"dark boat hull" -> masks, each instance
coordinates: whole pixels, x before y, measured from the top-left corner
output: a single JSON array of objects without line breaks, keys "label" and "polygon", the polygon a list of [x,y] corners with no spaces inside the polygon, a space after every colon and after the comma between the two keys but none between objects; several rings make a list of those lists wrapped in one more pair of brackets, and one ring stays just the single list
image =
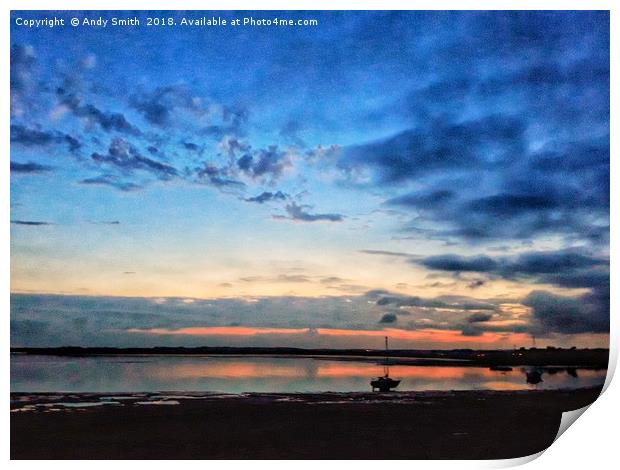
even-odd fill
[{"label": "dark boat hull", "polygon": [[370,383],[373,390],[377,389],[382,392],[386,392],[391,390],[391,389],[395,388],[400,384],[400,380],[396,380],[389,378],[381,377],[370,382]]}]

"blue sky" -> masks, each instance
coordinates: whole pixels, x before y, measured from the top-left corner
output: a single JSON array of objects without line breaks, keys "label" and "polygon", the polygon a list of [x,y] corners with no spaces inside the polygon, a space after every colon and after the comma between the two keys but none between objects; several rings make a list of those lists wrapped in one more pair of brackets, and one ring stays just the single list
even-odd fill
[{"label": "blue sky", "polygon": [[[131,28],[28,28],[16,26],[15,19],[52,16],[41,12],[13,12],[11,31],[11,152],[12,340],[14,344],[150,344],[188,342],[299,343],[302,329],[305,344],[351,344],[347,331],[380,332],[388,328],[407,345],[443,343],[505,346],[525,342],[533,333],[554,344],[606,344],[609,312],[609,15],[605,12],[293,12],[218,13],[214,16],[317,18],[316,27],[144,27],[145,16],[202,17],[212,13],[137,13],[144,25]],[[131,17],[134,13],[56,13],[56,17]],[[127,316],[107,317],[111,302]],[[165,313],[144,313],[144,301]],[[256,333],[243,336],[242,326],[254,328]]]}]

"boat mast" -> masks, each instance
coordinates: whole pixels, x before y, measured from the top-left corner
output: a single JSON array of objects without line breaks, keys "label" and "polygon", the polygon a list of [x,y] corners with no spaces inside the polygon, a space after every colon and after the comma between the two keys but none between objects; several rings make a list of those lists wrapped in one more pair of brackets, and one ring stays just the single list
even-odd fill
[{"label": "boat mast", "polygon": [[388,338],[389,337],[385,336],[385,365],[384,370],[386,378],[389,374],[389,359],[388,352],[389,348],[388,343]]}]

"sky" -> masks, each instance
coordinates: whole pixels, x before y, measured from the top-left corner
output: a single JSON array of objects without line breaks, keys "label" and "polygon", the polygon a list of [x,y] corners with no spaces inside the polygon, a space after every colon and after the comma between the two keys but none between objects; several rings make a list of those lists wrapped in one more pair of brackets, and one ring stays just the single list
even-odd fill
[{"label": "sky", "polygon": [[[439,348],[505,348],[537,345],[607,347],[609,334],[609,14],[605,12],[11,12],[11,341],[13,346],[90,346],[237,345],[321,347],[380,347],[386,333],[396,347]],[[146,16],[181,18],[261,18],[316,19],[315,26],[146,27]],[[142,24],[131,27],[25,27],[17,19],[138,17]]]}]

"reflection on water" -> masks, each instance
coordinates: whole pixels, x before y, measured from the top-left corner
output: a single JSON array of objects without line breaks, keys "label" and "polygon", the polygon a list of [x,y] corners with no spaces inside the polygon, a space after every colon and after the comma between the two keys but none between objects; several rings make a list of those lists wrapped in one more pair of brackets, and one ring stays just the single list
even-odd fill
[{"label": "reflection on water", "polygon": [[[382,374],[382,366],[371,362],[303,357],[175,356],[130,356],[73,358],[67,357],[11,355],[11,392],[104,392],[193,391],[213,391],[229,393],[254,392],[276,392],[369,391],[369,378]],[[402,380],[398,390],[468,390],[477,389],[506,390],[576,388],[602,385],[607,371],[569,368],[539,368],[542,382],[527,384],[528,367],[516,367],[509,371],[495,371],[479,367],[401,365],[390,366],[390,376]]]}]

